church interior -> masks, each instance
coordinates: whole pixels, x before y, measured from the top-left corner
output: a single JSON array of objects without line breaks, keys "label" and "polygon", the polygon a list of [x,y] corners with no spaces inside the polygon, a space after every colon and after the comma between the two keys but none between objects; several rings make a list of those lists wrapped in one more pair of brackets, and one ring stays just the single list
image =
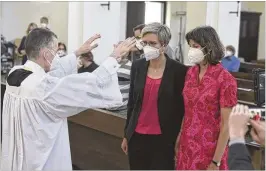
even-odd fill
[{"label": "church interior", "polygon": [[[23,56],[17,52],[29,23],[33,22],[40,26],[40,17],[45,17],[50,20],[47,27],[57,35],[59,41],[65,44],[68,53],[72,52],[93,34],[97,33],[101,34],[101,40],[98,41],[99,47],[93,51],[94,59],[99,66],[112,50],[114,44],[133,35],[132,29],[139,24],[147,24],[154,22],[165,24],[170,28],[172,36],[169,46],[173,49],[176,59],[186,65],[190,65],[187,56],[189,48],[185,36],[188,31],[198,26],[208,25],[213,27],[217,32],[224,46],[230,45],[234,47],[235,55],[241,63],[238,70],[231,73],[237,81],[237,97],[238,103],[243,104],[255,109],[260,109],[265,117],[265,14],[265,1],[160,1],[156,2],[132,1],[114,1],[70,2],[64,1],[60,2],[46,1],[48,2],[34,1],[17,2],[4,1],[0,3],[1,42],[5,42],[10,56],[1,53],[1,103],[2,105],[6,86],[6,76],[12,67],[21,63]],[[73,170],[128,170],[129,166],[127,158],[121,149],[121,142],[124,135],[124,127],[126,120],[126,111],[112,111],[104,109],[89,109],[77,115],[68,118],[69,137]],[[254,142],[247,134],[246,143],[252,159],[253,165],[256,170],[265,169],[265,148]],[[264,85],[261,89],[257,87],[258,82]]]}]

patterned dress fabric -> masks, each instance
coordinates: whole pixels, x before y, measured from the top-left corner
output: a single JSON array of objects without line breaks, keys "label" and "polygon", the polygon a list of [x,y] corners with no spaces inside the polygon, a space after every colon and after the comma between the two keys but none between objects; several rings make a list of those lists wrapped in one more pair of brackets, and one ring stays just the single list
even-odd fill
[{"label": "patterned dress fabric", "polygon": [[[183,92],[185,108],[185,112],[184,121],[179,144],[176,167],[177,170],[206,170],[213,159],[217,144],[220,131],[221,116],[220,109],[227,107],[232,107],[237,104],[237,84],[235,78],[219,64],[215,65],[209,65],[206,72],[200,82],[199,79],[199,66],[194,66],[190,68],[187,74]],[[227,160],[228,148],[227,146],[222,158],[220,169],[223,170],[228,170]]]}]

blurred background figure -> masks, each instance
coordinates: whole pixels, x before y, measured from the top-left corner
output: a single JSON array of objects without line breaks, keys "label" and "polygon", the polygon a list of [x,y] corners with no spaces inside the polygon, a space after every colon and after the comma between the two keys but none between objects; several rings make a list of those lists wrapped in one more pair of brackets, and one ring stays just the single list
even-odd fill
[{"label": "blurred background figure", "polygon": [[67,49],[65,44],[61,42],[58,43],[58,47],[57,54],[60,56],[58,57],[62,57],[66,55],[67,55]]},{"label": "blurred background figure", "polygon": [[26,37],[32,30],[38,27],[37,24],[32,22],[32,23],[29,24],[27,29],[26,32],[26,36],[24,36],[23,37],[20,44],[18,48],[18,52],[21,56],[22,54],[22,65],[23,65],[25,64],[27,60],[27,56],[25,50],[25,43]]},{"label": "blurred background figure", "polygon": [[141,33],[142,29],[146,26],[145,24],[142,24],[138,25],[134,28],[133,29],[134,37],[138,40],[142,39],[141,38]]},{"label": "blurred background figure", "polygon": [[235,55],[235,49],[232,45],[228,45],[226,48],[226,52],[225,57],[221,60],[223,61],[221,61],[224,68],[226,69],[230,72],[238,72],[239,70],[240,65],[240,61]]},{"label": "blurred background figure", "polygon": [[140,46],[141,36],[141,32],[142,30],[145,26],[145,24],[139,24],[141,25],[137,25],[134,29],[133,27],[133,34],[137,41],[136,47],[132,48],[130,55],[129,53],[129,58],[132,62],[140,58],[143,53],[143,50],[141,44]]},{"label": "blurred background figure", "polygon": [[50,20],[46,17],[42,17],[40,20],[40,26],[41,28],[50,29],[48,27],[49,21]]},{"label": "blurred background figure", "polygon": [[87,53],[83,54],[80,57],[80,61],[82,66],[78,69],[78,73],[89,72],[91,73],[92,72],[99,67],[98,66],[94,61],[93,58],[93,54],[90,52]]},{"label": "blurred background figure", "polygon": [[5,42],[5,38],[1,33],[1,57],[3,53],[6,52],[6,48],[7,49],[4,44]]}]

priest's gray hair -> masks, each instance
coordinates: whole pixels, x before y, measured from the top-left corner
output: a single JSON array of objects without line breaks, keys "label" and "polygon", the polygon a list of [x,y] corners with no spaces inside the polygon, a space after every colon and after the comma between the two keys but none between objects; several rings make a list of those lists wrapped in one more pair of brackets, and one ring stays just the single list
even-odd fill
[{"label": "priest's gray hair", "polygon": [[171,32],[169,27],[160,23],[156,22],[148,24],[144,27],[141,33],[142,35],[142,37],[149,33],[152,33],[157,35],[159,40],[162,45],[167,46],[169,43],[171,39]]},{"label": "priest's gray hair", "polygon": [[53,48],[55,44],[55,40],[57,39],[57,36],[51,31],[47,29],[39,28],[37,28],[33,30],[27,35],[27,37],[25,41],[25,50],[28,57],[28,58],[32,59],[36,59],[39,55],[42,48],[46,48],[51,49]]},{"label": "priest's gray hair", "polygon": [[192,40],[198,44],[203,48],[202,50],[206,56],[205,57],[205,61],[209,64],[217,65],[224,56],[224,47],[215,29],[210,26],[199,26],[201,27],[196,27],[196,28],[190,31],[186,34],[186,38],[188,45],[189,43],[189,41]]}]

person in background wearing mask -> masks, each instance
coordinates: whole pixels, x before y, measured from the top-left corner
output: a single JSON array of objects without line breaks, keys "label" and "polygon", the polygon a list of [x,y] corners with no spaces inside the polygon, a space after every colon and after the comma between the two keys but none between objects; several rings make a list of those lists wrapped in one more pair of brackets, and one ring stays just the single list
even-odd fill
[{"label": "person in background wearing mask", "polygon": [[128,58],[133,62],[134,61],[138,59],[140,59],[140,58],[143,53],[143,48],[141,44],[140,45],[141,37],[141,32],[142,30],[145,26],[145,24],[140,24],[133,28],[133,34],[136,39],[137,43],[136,42],[136,47],[132,48]]},{"label": "person in background wearing mask", "polygon": [[226,53],[224,59],[223,57],[221,62],[223,67],[229,71],[230,72],[238,72],[240,67],[240,61],[235,55],[234,57],[235,53],[235,48],[231,45],[230,45],[226,47]]},{"label": "person in background wearing mask", "polygon": [[65,44],[61,42],[58,43],[58,48],[57,53],[59,57],[63,57],[63,56],[67,55],[67,49]]},{"label": "person in background wearing mask", "polygon": [[82,54],[80,57],[81,66],[78,70],[78,73],[89,72],[91,73],[92,72],[99,67],[94,61],[93,58],[94,58],[92,52],[87,52],[89,53]]},{"label": "person in background wearing mask", "polygon": [[49,29],[48,27],[49,21],[47,17],[42,17],[40,20],[40,27],[46,29],[50,30]]},{"label": "person in background wearing mask", "polygon": [[237,84],[235,79],[229,72],[224,69],[220,63],[221,58],[224,56],[224,48],[215,29],[209,26],[205,26],[201,27],[197,27],[186,34],[186,39],[190,47],[188,54],[188,58],[190,63],[194,64],[187,73],[183,92],[185,108],[185,114],[182,126],[181,132],[177,139],[178,145],[176,149],[177,153],[177,159],[176,170],[228,170],[227,157],[228,153],[228,149],[227,145],[229,137],[228,124],[229,116],[233,106],[237,105]]},{"label": "person in background wearing mask", "polygon": [[129,38],[119,45],[93,73],[84,72],[78,75],[76,65],[77,61],[77,57],[90,51],[98,46],[97,44],[92,45],[93,42],[101,36],[97,34],[89,39],[79,48],[75,52],[70,54],[63,58],[58,57],[56,53],[58,46],[57,36],[52,32],[46,29],[35,28],[27,37],[25,42],[26,52],[29,58],[25,65],[15,66],[10,72],[7,78],[6,87],[3,104],[3,113],[2,146],[0,170],[72,170],[67,118],[88,109],[113,107],[122,103],[122,96],[120,92],[116,72],[128,52],[135,44],[135,38]]},{"label": "person in background wearing mask", "polygon": [[23,37],[20,44],[18,48],[18,53],[21,55],[23,55],[22,60],[22,65],[23,65],[25,64],[27,60],[27,56],[25,50],[25,43],[26,37],[33,29],[37,28],[37,24],[36,24],[32,22],[32,23],[29,24],[27,29],[26,32],[26,36],[23,36]]},{"label": "person in background wearing mask", "polygon": [[245,144],[245,136],[248,130],[248,126],[247,128],[248,123],[250,123],[252,127],[251,131],[250,133],[253,140],[258,143],[262,146],[264,147],[265,145],[265,122],[263,121],[258,121],[251,119],[248,107],[243,105],[238,105],[233,108],[233,109],[230,116],[229,123],[229,133],[230,137],[229,146],[229,157],[228,155],[229,170],[254,170],[249,152],[248,151]]},{"label": "person in background wearing mask", "polygon": [[187,67],[170,58],[165,54],[165,50],[171,38],[171,33],[168,27],[159,23],[152,23],[145,26],[141,32],[142,36],[141,45],[142,43],[144,54],[144,58],[137,60],[132,64],[130,78],[130,85],[128,107],[124,138],[121,145],[122,150],[128,155],[129,160],[130,170],[173,170],[175,165],[174,159],[175,155],[175,147],[176,139],[180,129],[182,120],[184,113],[184,106],[182,94]]}]

